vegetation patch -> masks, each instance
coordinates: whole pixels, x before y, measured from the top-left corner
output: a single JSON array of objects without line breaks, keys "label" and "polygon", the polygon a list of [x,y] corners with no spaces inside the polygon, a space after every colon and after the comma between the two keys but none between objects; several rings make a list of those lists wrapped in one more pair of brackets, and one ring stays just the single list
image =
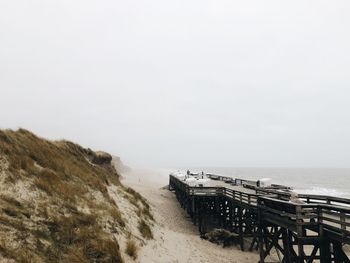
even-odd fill
[{"label": "vegetation patch", "polygon": [[126,244],[125,253],[127,254],[135,260],[136,258],[137,260],[138,252],[138,247],[135,241],[131,239],[128,239]]},{"label": "vegetation patch", "polygon": [[147,220],[151,220],[154,221],[154,218],[151,212],[151,209],[148,203],[145,198],[144,198],[138,193],[134,190],[132,188],[128,187],[129,188],[124,188],[126,193],[124,194],[124,198],[126,198],[132,205],[136,207],[136,213],[139,217],[143,217]]},{"label": "vegetation patch", "polygon": [[22,204],[14,198],[8,196],[2,195],[0,195],[0,198],[9,204],[16,207],[21,208],[22,206]]},{"label": "vegetation patch", "polygon": [[45,257],[52,262],[58,262],[62,259],[66,262],[76,262],[76,260],[80,258],[84,262],[123,262],[122,258],[119,251],[119,245],[117,241],[107,236],[99,224],[98,224],[94,215],[89,215],[78,213],[77,215],[66,217],[55,218],[47,224],[48,233],[46,235],[40,232],[38,238],[46,237],[50,242],[51,245],[42,250]]},{"label": "vegetation patch", "polygon": [[11,217],[18,217],[18,213],[14,210],[13,210],[10,208],[3,208],[2,211],[7,215]]},{"label": "vegetation patch", "polygon": [[142,236],[147,239],[153,239],[153,235],[152,231],[150,227],[146,221],[142,219],[142,220],[139,221],[138,228]]},{"label": "vegetation patch", "polygon": [[109,213],[112,217],[115,221],[116,220],[120,227],[124,228],[125,226],[126,225],[121,213],[117,207],[114,206],[109,209]]}]

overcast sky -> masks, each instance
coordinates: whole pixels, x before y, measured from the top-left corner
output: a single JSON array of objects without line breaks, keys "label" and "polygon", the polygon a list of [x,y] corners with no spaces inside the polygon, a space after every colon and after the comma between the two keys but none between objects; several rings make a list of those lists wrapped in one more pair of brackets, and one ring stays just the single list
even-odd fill
[{"label": "overcast sky", "polygon": [[105,150],[120,156],[126,163],[147,166],[283,166],[294,167],[311,166],[350,167],[350,1],[311,0],[291,1],[175,0],[124,1],[114,0],[59,0],[55,1],[3,0],[0,4],[0,128],[24,127],[50,139],[69,139],[91,148]]}]

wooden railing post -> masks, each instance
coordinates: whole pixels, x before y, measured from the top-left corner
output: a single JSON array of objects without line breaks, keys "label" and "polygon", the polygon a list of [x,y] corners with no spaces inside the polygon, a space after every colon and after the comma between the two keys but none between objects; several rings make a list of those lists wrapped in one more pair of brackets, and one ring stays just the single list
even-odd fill
[{"label": "wooden railing post", "polygon": [[303,259],[305,254],[303,245],[300,240],[300,239],[304,237],[303,224],[303,210],[302,205],[296,205],[296,215],[297,239],[298,253],[299,261],[302,262],[304,261],[300,259]]},{"label": "wooden railing post", "polygon": [[318,211],[317,215],[318,214],[319,232],[319,236],[322,237],[323,237],[324,233],[323,232],[323,221],[322,214],[322,210],[321,206],[318,206],[317,211]]},{"label": "wooden railing post", "polygon": [[346,230],[346,223],[345,225],[346,220],[345,213],[343,212],[341,212],[340,215],[341,228],[342,230]]}]

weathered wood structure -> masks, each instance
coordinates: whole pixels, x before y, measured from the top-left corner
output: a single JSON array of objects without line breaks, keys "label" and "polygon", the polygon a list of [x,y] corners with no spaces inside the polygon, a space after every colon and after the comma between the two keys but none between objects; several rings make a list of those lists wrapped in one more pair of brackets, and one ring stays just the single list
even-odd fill
[{"label": "weathered wood structure", "polygon": [[349,258],[346,252],[346,246],[350,244],[350,200],[326,196],[306,195],[299,195],[300,202],[296,203],[289,201],[290,193],[286,191],[287,187],[275,185],[267,189],[257,187],[257,182],[214,175],[207,175],[212,180],[222,181],[220,186],[210,187],[202,187],[190,186],[175,176],[169,175],[169,190],[174,191],[179,202],[191,217],[194,224],[198,225],[200,233],[204,233],[214,228],[223,228],[237,234],[239,238],[239,245],[242,250],[258,250],[260,255],[260,263],[275,262],[283,262],[287,263],[298,262],[319,262],[324,263],[333,262],[337,263],[350,262]]}]

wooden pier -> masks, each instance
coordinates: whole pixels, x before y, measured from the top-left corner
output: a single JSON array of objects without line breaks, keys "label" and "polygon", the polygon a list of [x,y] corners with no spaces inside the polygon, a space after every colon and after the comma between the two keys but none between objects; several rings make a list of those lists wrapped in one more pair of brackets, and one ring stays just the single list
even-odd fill
[{"label": "wooden pier", "polygon": [[169,181],[169,190],[174,191],[179,202],[191,217],[194,224],[198,226],[200,233],[205,233],[215,228],[221,228],[237,234],[241,250],[258,250],[260,255],[260,263],[282,262],[287,263],[316,262],[327,263],[331,262],[340,263],[350,262],[346,249],[350,242],[350,199],[346,199],[327,196],[307,195],[298,195],[301,202],[295,203],[289,201],[290,193],[285,186],[273,185],[267,189],[256,186],[258,182],[215,175],[206,175],[210,178],[212,186],[206,187],[190,186],[184,181],[170,174]]}]

